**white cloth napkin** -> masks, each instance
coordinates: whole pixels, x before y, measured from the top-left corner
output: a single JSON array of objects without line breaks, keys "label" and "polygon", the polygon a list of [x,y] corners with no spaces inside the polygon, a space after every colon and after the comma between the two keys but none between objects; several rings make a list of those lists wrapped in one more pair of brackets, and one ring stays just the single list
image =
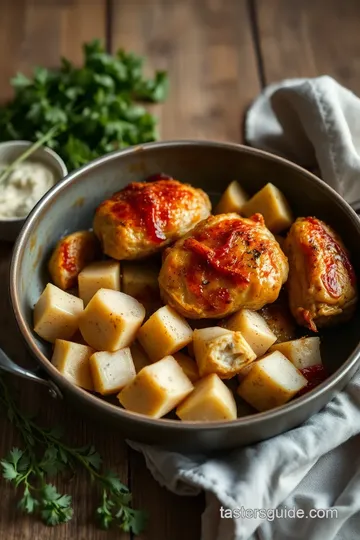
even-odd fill
[{"label": "white cloth napkin", "polygon": [[[357,374],[342,393],[338,394],[321,412],[315,415],[302,426],[263,443],[221,454],[215,459],[207,459],[205,455],[184,455],[130,442],[131,446],[144,454],[148,468],[159,483],[177,494],[194,495],[205,489],[207,506],[202,518],[202,540],[333,540],[356,540],[360,535],[360,375]],[[319,166],[323,180],[327,182],[351,203],[360,199],[360,99],[329,77],[318,78],[290,80],[268,87],[252,105],[246,118],[246,137],[249,144],[284,156],[306,167]],[[337,517],[293,517],[294,509],[302,509],[306,516],[311,509],[336,510]],[[236,510],[243,516],[246,510],[264,509],[268,513],[254,517],[227,518],[226,509]],[[287,510],[289,517],[281,519]]]}]

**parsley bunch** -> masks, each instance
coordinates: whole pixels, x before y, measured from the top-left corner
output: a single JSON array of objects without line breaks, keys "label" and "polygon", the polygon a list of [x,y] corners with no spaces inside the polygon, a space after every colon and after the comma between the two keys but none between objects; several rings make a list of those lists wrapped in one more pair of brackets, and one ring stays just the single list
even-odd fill
[{"label": "parsley bunch", "polygon": [[40,67],[36,68],[31,79],[20,73],[10,81],[15,91],[15,98],[0,109],[0,141],[16,139],[35,141],[43,137],[54,125],[59,129],[59,133],[47,141],[47,145],[55,150],[64,160],[70,171],[83,165],[93,159],[116,149],[151,141],[157,138],[155,117],[138,104],[139,101],[160,102],[166,98],[168,87],[168,78],[165,72],[157,71],[153,79],[146,79],[143,74],[143,59],[133,54],[120,50],[114,55],[106,53],[100,42],[96,40],[83,45],[84,65],[76,68],[69,60],[63,58],[60,69],[51,70]]},{"label": "parsley bunch", "polygon": [[9,481],[17,488],[22,488],[22,497],[19,503],[19,508],[25,513],[38,515],[46,525],[53,526],[69,521],[73,517],[72,498],[68,495],[59,493],[54,485],[48,482],[48,478],[67,471],[74,473],[79,465],[87,471],[93,483],[97,485],[100,491],[100,499],[99,506],[96,510],[96,516],[101,526],[106,529],[115,526],[126,532],[132,532],[137,535],[143,530],[145,523],[145,515],[142,511],[134,510],[131,506],[131,494],[128,489],[113,472],[100,472],[101,458],[93,446],[73,448],[62,441],[62,430],[58,428],[46,429],[39,426],[34,419],[22,413],[12,397],[4,381],[0,376],[0,403],[7,412],[9,419],[19,431],[24,443],[24,449],[13,448],[6,459],[1,460],[2,472],[4,478]]}]

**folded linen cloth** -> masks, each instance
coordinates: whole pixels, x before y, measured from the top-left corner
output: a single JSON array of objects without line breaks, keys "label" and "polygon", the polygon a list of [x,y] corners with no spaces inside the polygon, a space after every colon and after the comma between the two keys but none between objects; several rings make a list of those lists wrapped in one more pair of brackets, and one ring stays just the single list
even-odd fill
[{"label": "folded linen cloth", "polygon": [[[360,429],[360,373],[353,378],[344,391],[339,394],[321,411],[300,427],[267,441],[248,447],[220,454],[215,458],[208,458],[204,455],[183,455],[128,441],[131,446],[144,454],[148,468],[159,483],[175,493],[185,495],[195,495],[204,489],[206,494],[206,508],[202,518],[202,540],[304,540],[353,540],[360,536]],[[290,80],[268,87],[253,104],[247,114],[245,132],[249,144],[286,157],[305,167],[314,168],[318,165],[323,179],[351,203],[360,199],[360,99],[328,76],[318,78]],[[311,509],[323,509],[316,517],[306,517]],[[294,517],[294,511],[302,509],[305,515]],[[336,511],[329,515],[329,509]]]}]

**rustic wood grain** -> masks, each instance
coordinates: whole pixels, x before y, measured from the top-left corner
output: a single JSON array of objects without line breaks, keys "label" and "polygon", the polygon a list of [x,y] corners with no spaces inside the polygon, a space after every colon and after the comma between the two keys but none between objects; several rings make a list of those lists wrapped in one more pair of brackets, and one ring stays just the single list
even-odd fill
[{"label": "rustic wood grain", "polygon": [[113,48],[126,47],[148,57],[147,67],[150,73],[153,69],[164,69],[169,72],[171,88],[167,103],[159,109],[161,139],[197,138],[236,141],[241,139],[242,112],[259,90],[259,81],[246,0],[183,0],[179,2],[163,0],[113,0]]},{"label": "rustic wood grain", "polygon": [[[11,97],[11,89],[8,80],[17,70],[29,73],[35,64],[52,67],[59,65],[59,57],[63,54],[78,64],[81,60],[81,46],[83,42],[97,37],[105,40],[106,17],[105,4],[102,0],[33,1],[29,0],[2,0],[1,5],[0,30],[0,46],[2,53],[0,57],[0,101]],[[74,480],[57,482],[60,492],[71,493],[76,516],[69,524],[54,528],[47,528],[32,518],[21,515],[17,512],[14,490],[1,479],[0,483],[1,503],[0,516],[0,538],[8,540],[29,540],[35,538],[46,540],[63,540],[73,538],[78,540],[129,539],[130,535],[115,531],[107,533],[95,528],[93,518],[97,500],[89,481],[83,474]],[[45,425],[61,424],[65,427],[68,440],[73,444],[83,445],[91,442],[95,445],[103,457],[106,466],[116,471],[124,482],[128,482],[128,450],[120,435],[103,427],[99,426],[77,414],[75,409],[63,402],[57,402],[48,396],[46,391],[36,385],[9,377],[9,382],[13,383],[19,393],[19,398],[23,407],[38,412]],[[24,364],[32,363],[23,345],[11,313],[8,297],[8,269],[12,246],[0,242],[0,344],[14,360]],[[0,421],[0,454],[1,458],[14,444],[20,443],[2,411]]]},{"label": "rustic wood grain", "polygon": [[255,0],[261,51],[266,83],[292,77],[311,77],[327,74],[332,76],[355,92],[360,93],[360,44],[358,24],[360,19],[360,2],[356,0],[270,0]]}]

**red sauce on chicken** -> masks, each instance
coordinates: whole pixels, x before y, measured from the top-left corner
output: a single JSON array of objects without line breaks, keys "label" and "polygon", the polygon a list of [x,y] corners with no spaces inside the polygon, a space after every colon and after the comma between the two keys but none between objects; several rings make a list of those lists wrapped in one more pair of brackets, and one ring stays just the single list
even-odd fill
[{"label": "red sauce on chicken", "polygon": [[305,251],[310,259],[316,258],[318,248],[323,253],[326,270],[321,277],[325,287],[330,295],[334,298],[340,297],[342,293],[341,283],[338,277],[338,266],[339,260],[348,273],[351,284],[355,285],[355,273],[346,252],[333,236],[326,230],[318,219],[311,217],[305,219],[310,225],[310,237],[309,242],[302,244]]},{"label": "red sauce on chicken", "polygon": [[[244,221],[238,220],[234,220],[231,228],[229,228],[229,222],[225,220],[220,222],[216,225],[196,235],[196,237],[188,238],[184,243],[184,249],[191,251],[197,255],[201,262],[216,270],[217,273],[230,278],[238,284],[248,284],[250,280],[249,261],[252,257],[254,261],[261,255],[260,251],[250,249],[254,241],[253,234],[254,230],[254,226]],[[235,245],[241,241],[247,250],[247,258],[243,253],[233,249]]]},{"label": "red sauce on chicken", "polygon": [[162,243],[166,238],[165,233],[171,225],[171,221],[173,213],[178,206],[178,200],[189,200],[194,196],[191,191],[184,190],[184,185],[172,179],[163,179],[159,179],[155,175],[156,182],[138,183],[131,183],[126,188],[119,192],[114,194],[111,200],[115,202],[111,210],[117,219],[127,224],[131,222],[136,226],[145,228],[148,238],[155,243]]},{"label": "red sauce on chicken", "polygon": [[[190,265],[191,271],[187,272],[186,277],[187,285],[189,290],[207,310],[219,311],[232,301],[229,289],[234,286],[246,287],[250,284],[252,272],[257,271],[261,255],[266,252],[271,263],[262,267],[262,276],[267,277],[271,272],[274,263],[272,251],[268,240],[259,235],[259,226],[263,226],[263,219],[260,214],[258,220],[248,221],[237,219],[222,220],[215,225],[207,228],[186,239],[183,244],[183,248],[192,254]],[[224,278],[228,281],[229,288],[215,286],[219,277]]]},{"label": "red sauce on chicken", "polygon": [[77,271],[77,266],[74,252],[73,251],[71,242],[63,242],[62,246],[61,247],[61,256],[62,266],[67,272],[72,273]]}]

